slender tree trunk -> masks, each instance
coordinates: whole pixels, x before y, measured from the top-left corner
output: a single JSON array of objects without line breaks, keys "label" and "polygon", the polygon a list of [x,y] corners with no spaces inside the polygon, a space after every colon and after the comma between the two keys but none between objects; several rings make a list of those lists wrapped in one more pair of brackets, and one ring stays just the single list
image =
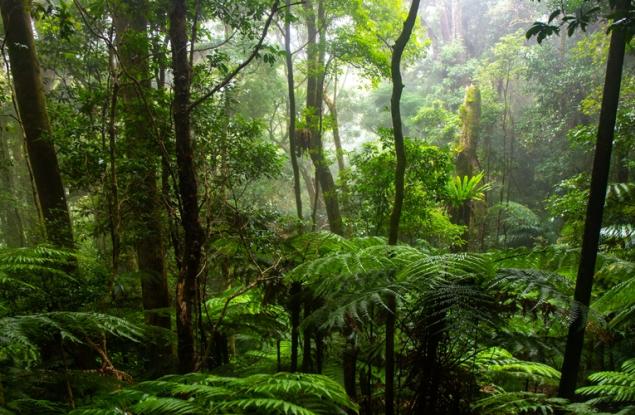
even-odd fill
[{"label": "slender tree trunk", "polygon": [[352,327],[347,325],[345,334],[346,340],[342,356],[343,360],[343,368],[344,386],[347,393],[350,398],[356,400],[357,396],[356,389],[356,375],[357,357],[358,351],[354,336]]},{"label": "slender tree trunk", "polygon": [[64,189],[54,148],[39,64],[37,58],[32,31],[31,20],[26,0],[1,0],[0,5],[13,80],[18,110],[25,136],[27,150],[36,190],[39,207],[41,211],[48,240],[54,245],[67,248],[73,248],[72,227]]},{"label": "slender tree trunk", "polygon": [[290,294],[289,304],[291,328],[291,354],[290,371],[293,372],[297,371],[298,365],[299,334],[301,303],[301,292],[302,288],[300,283],[294,282],[291,286],[289,296]]},{"label": "slender tree trunk", "polygon": [[126,224],[137,254],[139,270],[141,277],[143,307],[145,311],[145,319],[148,324],[166,328],[170,328],[170,316],[164,311],[170,306],[164,248],[162,208],[157,183],[157,174],[156,167],[161,159],[148,115],[153,110],[147,107],[146,97],[151,93],[149,57],[150,46],[147,29],[147,3],[143,0],[119,0],[116,4],[113,16],[117,37],[118,55],[123,74],[119,81],[125,127],[124,147],[130,164],[126,178],[128,187],[127,203],[128,211]]},{"label": "slender tree trunk", "polygon": [[295,93],[294,72],[291,47],[290,12],[291,4],[291,0],[285,0],[285,38],[286,64],[288,89],[289,127],[289,150],[294,180],[294,191],[297,216],[301,222],[303,219],[302,204],[299,167],[298,165],[296,143],[296,106]]},{"label": "slender tree trunk", "polygon": [[115,279],[119,271],[121,248],[120,228],[121,222],[120,206],[117,173],[116,132],[116,116],[117,98],[119,89],[117,76],[114,69],[114,56],[110,56],[110,62],[111,80],[112,84],[110,101],[109,102],[108,128],[109,171],[107,188],[110,229],[112,250],[111,255],[112,263],[111,278],[108,285],[108,296],[112,293]]},{"label": "slender tree trunk", "polygon": [[[591,181],[590,195],[588,201],[581,255],[571,313],[572,319],[569,328],[558,395],[569,399],[574,397],[583,345],[596,261],[610,166],[611,155],[619,98],[626,42],[626,34],[621,29],[614,29],[611,34],[606,73]],[[630,4],[630,0],[618,0],[615,7],[615,21],[623,17]]]},{"label": "slender tree trunk", "polygon": [[[388,241],[389,245],[396,245],[398,241],[400,219],[404,195],[404,187],[406,163],[406,157],[400,109],[400,103],[402,92],[404,87],[401,74],[401,59],[414,27],[419,7],[420,0],[412,0],[408,15],[401,32],[394,45],[391,60],[391,74],[392,82],[391,111],[396,158],[395,183],[395,200],[391,214]],[[396,315],[397,311],[395,295],[389,295],[386,302],[388,313],[386,321],[385,368],[385,415],[394,415],[394,394],[395,356],[394,349]]]},{"label": "slender tree trunk", "polygon": [[300,164],[300,172],[306,187],[307,191],[309,197],[311,210],[314,209],[313,205],[313,201],[316,197],[315,193],[316,191],[314,184],[314,180],[312,179],[310,174],[304,164]]},{"label": "slender tree trunk", "polygon": [[321,24],[320,31],[320,41],[318,45],[318,31],[315,12],[312,0],[305,0],[304,6],[306,13],[306,23],[308,36],[307,51],[307,123],[310,132],[309,143],[309,153],[316,170],[316,174],[321,187],[330,229],[334,233],[343,235],[343,226],[335,184],[324,154],[321,133],[324,69],[324,8],[321,0],[318,4],[318,20]]},{"label": "slender tree trunk", "polygon": [[[333,137],[336,150],[336,155],[339,172],[341,172],[345,169],[344,152],[342,147],[338,120],[336,98],[336,92],[334,92],[334,96],[332,100],[325,94],[323,98],[329,110],[331,117],[333,132]],[[335,84],[337,81],[335,79]]]},{"label": "slender tree trunk", "polygon": [[0,125],[0,221],[2,224],[2,234],[5,244],[10,247],[21,247],[26,244],[22,220],[20,213],[17,206],[17,196],[13,170],[13,162],[10,157],[9,148],[7,140],[4,125]]},{"label": "slender tree trunk", "polygon": [[195,349],[192,316],[196,291],[197,277],[201,263],[203,232],[199,219],[198,202],[198,189],[193,158],[189,105],[190,101],[190,69],[188,61],[188,42],[186,28],[187,4],[186,0],[172,0],[169,13],[171,46],[172,52],[172,65],[174,80],[173,114],[176,144],[179,190],[182,201],[182,223],[185,238],[182,267],[179,272],[177,283],[176,300],[178,351],[179,371],[186,372],[193,370],[195,366]]},{"label": "slender tree trunk", "polygon": [[[305,327],[303,334],[303,345],[302,368],[302,372],[308,373],[313,371],[313,362],[311,350],[311,338],[313,337],[314,331],[312,327]],[[311,312],[311,305],[310,307],[311,298],[305,295],[304,302],[304,319],[307,319]]]}]

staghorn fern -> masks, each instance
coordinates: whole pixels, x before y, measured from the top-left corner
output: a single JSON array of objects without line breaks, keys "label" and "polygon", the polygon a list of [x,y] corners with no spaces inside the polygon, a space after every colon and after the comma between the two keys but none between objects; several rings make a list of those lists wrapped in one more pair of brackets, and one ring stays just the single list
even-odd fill
[{"label": "staghorn fern", "polygon": [[350,401],[342,387],[330,378],[321,375],[280,373],[271,375],[261,374],[240,378],[223,377],[199,373],[184,375],[170,375],[155,381],[147,381],[109,395],[103,398],[95,409],[83,408],[71,411],[71,415],[98,415],[107,413],[150,414],[156,415],[169,414],[247,414],[326,415],[345,414],[349,411],[357,412],[357,406]]}]

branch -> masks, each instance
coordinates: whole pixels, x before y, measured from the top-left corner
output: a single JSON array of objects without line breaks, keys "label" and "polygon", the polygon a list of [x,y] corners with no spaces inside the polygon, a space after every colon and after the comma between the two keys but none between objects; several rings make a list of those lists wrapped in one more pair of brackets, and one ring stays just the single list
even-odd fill
[{"label": "branch", "polygon": [[239,65],[231,72],[225,76],[223,80],[213,88],[202,96],[190,104],[188,108],[189,112],[193,111],[196,107],[211,97],[221,89],[228,85],[257,55],[263,44],[274,16],[278,9],[279,0],[275,0],[272,6],[271,11],[267,19],[259,40],[249,57]]}]

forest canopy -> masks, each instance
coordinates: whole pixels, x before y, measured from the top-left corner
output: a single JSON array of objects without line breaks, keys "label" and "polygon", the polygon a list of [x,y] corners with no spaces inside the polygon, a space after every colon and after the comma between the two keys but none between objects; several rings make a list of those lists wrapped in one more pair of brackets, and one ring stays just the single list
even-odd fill
[{"label": "forest canopy", "polygon": [[635,7],[630,0],[235,0],[0,0],[2,64],[0,70],[0,415],[123,414],[404,415],[635,414]]}]

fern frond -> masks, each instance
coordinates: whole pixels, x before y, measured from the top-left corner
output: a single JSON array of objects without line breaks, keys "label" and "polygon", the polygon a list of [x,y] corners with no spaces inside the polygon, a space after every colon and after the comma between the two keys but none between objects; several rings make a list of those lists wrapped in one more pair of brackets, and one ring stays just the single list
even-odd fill
[{"label": "fern frond", "polygon": [[83,343],[86,338],[108,335],[127,339],[138,343],[142,336],[142,329],[129,321],[116,317],[103,314],[84,312],[52,312],[39,314],[0,318],[0,351],[14,361],[28,366],[39,359],[39,343],[43,340],[59,336],[67,341],[75,343]]},{"label": "fern frond", "polygon": [[485,415],[514,415],[523,413],[530,414],[553,414],[557,410],[566,408],[568,401],[556,398],[550,398],[545,395],[540,393],[524,392],[509,392],[499,389],[494,393],[487,397],[481,399],[474,403],[472,407],[480,414]]},{"label": "fern frond", "polygon": [[520,360],[516,358],[509,352],[503,348],[493,347],[477,354],[476,361],[476,365],[482,373],[487,375],[500,374],[519,379],[527,379],[540,382],[554,384],[558,382],[561,375],[559,371],[544,363]]},{"label": "fern frond", "polygon": [[[115,413],[164,415],[173,414],[248,414],[257,413],[299,415],[320,415],[345,414],[347,410],[357,412],[357,406],[351,402],[342,387],[333,380],[321,375],[280,373],[254,375],[243,378],[231,378],[199,373],[183,375],[170,375],[154,381],[147,381],[114,393],[99,404],[101,411],[105,405],[111,405]],[[91,414],[92,408],[82,408],[71,412],[72,415]]]},{"label": "fern frond", "polygon": [[605,371],[593,373],[587,378],[591,381],[597,384],[595,385],[587,386],[577,389],[577,393],[587,396],[597,396],[596,401],[604,401],[624,403],[625,402],[631,402],[635,403],[635,358],[628,360],[622,364],[622,370],[618,372],[616,371]]}]

